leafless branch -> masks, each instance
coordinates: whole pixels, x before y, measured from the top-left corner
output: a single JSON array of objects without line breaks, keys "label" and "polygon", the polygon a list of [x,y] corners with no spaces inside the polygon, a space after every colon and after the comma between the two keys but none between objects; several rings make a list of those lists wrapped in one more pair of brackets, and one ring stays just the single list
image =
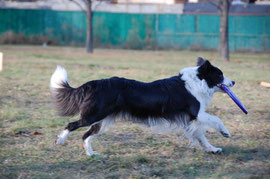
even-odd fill
[{"label": "leafless branch", "polygon": [[111,0],[96,0],[96,2],[100,2],[95,5],[93,10],[95,10],[103,3],[101,2],[111,3],[113,1]]},{"label": "leafless branch", "polygon": [[87,12],[86,11],[82,6],[80,3],[75,0],[69,0],[75,4],[80,7],[80,8],[87,17]]},{"label": "leafless branch", "polygon": [[97,6],[101,6],[99,5],[103,2],[101,1],[96,1],[100,3],[96,4],[93,10],[95,10],[99,7]]},{"label": "leafless branch", "polygon": [[222,10],[220,6],[220,4],[216,4],[215,2],[211,1],[209,1],[209,3],[216,7],[219,11],[223,11]]}]

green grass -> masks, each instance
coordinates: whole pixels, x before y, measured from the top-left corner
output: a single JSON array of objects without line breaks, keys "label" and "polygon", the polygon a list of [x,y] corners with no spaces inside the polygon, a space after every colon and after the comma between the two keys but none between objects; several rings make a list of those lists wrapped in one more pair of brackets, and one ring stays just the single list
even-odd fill
[{"label": "green grass", "polygon": [[[260,86],[261,81],[270,82],[270,54],[236,53],[231,53],[231,62],[225,62],[219,59],[215,52],[168,51],[141,51],[119,50],[106,50],[96,49],[94,54],[86,54],[82,48],[52,47],[45,48],[30,46],[0,46],[1,50],[4,54],[4,69],[0,74],[0,178],[264,178],[270,178],[270,89]],[[220,67],[227,77],[236,81],[236,85],[233,90],[247,107],[249,114],[245,116],[226,94],[216,94],[208,111],[222,119],[232,135],[232,139],[226,139],[211,129],[207,135],[213,145],[224,148],[224,152],[219,155],[212,155],[204,153],[196,147],[189,147],[186,140],[179,140],[176,135],[172,134],[161,135],[153,134],[146,129],[129,123],[113,125],[109,130],[94,140],[93,145],[94,150],[102,154],[101,156],[87,157],[83,150],[81,138],[86,129],[81,129],[71,134],[62,146],[54,147],[53,143],[58,132],[64,128],[68,123],[77,119],[77,117],[67,119],[56,116],[50,102],[49,79],[57,64],[64,66],[68,72],[70,86],[76,87],[90,80],[115,76],[120,76],[145,81],[150,81],[175,75],[184,67],[195,66],[197,55],[210,59],[212,63]],[[41,135],[34,135],[35,131]]]}]

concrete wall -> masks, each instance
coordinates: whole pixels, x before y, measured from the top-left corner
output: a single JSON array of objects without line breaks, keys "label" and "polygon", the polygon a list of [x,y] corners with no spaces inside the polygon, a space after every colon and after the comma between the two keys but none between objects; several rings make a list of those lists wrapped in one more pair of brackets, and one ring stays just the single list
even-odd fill
[{"label": "concrete wall", "polygon": [[[183,12],[183,4],[177,4],[171,5],[173,4],[160,3],[154,4],[148,3],[144,4],[140,3],[134,3],[128,4],[124,3],[116,4],[112,4],[107,2],[97,1],[93,1],[93,5],[92,7],[93,11],[98,12],[106,12],[129,13],[141,13],[146,14],[159,13],[163,13],[182,14]],[[0,0],[0,8],[4,8],[9,9],[11,8],[16,9],[48,9],[58,11],[81,11],[82,9],[86,9],[85,4],[81,2],[83,1],[77,0],[77,1],[80,6],[68,0],[51,0],[47,1],[38,1],[33,3],[31,2],[1,2]]]}]

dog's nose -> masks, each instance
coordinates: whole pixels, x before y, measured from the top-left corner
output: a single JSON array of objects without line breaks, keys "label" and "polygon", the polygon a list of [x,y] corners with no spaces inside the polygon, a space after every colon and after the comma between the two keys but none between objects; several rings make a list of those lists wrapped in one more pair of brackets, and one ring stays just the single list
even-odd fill
[{"label": "dog's nose", "polygon": [[232,81],[232,85],[234,86],[235,85],[235,81]]}]

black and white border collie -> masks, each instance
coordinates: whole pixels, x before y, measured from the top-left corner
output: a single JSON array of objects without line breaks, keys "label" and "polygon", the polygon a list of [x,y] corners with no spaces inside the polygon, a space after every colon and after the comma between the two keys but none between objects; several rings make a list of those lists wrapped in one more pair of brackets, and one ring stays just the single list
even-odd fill
[{"label": "black and white border collie", "polygon": [[51,78],[50,85],[52,100],[59,115],[62,116],[74,116],[80,113],[80,120],[69,123],[65,129],[59,133],[54,145],[62,144],[68,135],[75,130],[81,127],[89,127],[88,131],[82,136],[85,150],[87,155],[97,155],[92,151],[91,142],[95,136],[102,133],[108,126],[118,119],[130,120],[134,122],[141,123],[158,132],[162,131],[179,133],[183,130],[183,136],[189,139],[192,144],[198,144],[204,151],[212,153],[219,153],[223,149],[212,146],[207,140],[205,136],[206,127],[211,127],[218,131],[226,138],[231,136],[221,120],[217,117],[207,113],[206,108],[210,103],[214,93],[218,91],[223,92],[218,86],[222,84],[232,87],[235,82],[224,77],[222,71],[203,58],[199,57],[196,67],[190,67],[182,69],[179,75],[147,83],[123,78],[114,77],[107,79],[94,80],[86,83],[77,88],[72,88],[68,83],[66,70],[58,65]]}]

